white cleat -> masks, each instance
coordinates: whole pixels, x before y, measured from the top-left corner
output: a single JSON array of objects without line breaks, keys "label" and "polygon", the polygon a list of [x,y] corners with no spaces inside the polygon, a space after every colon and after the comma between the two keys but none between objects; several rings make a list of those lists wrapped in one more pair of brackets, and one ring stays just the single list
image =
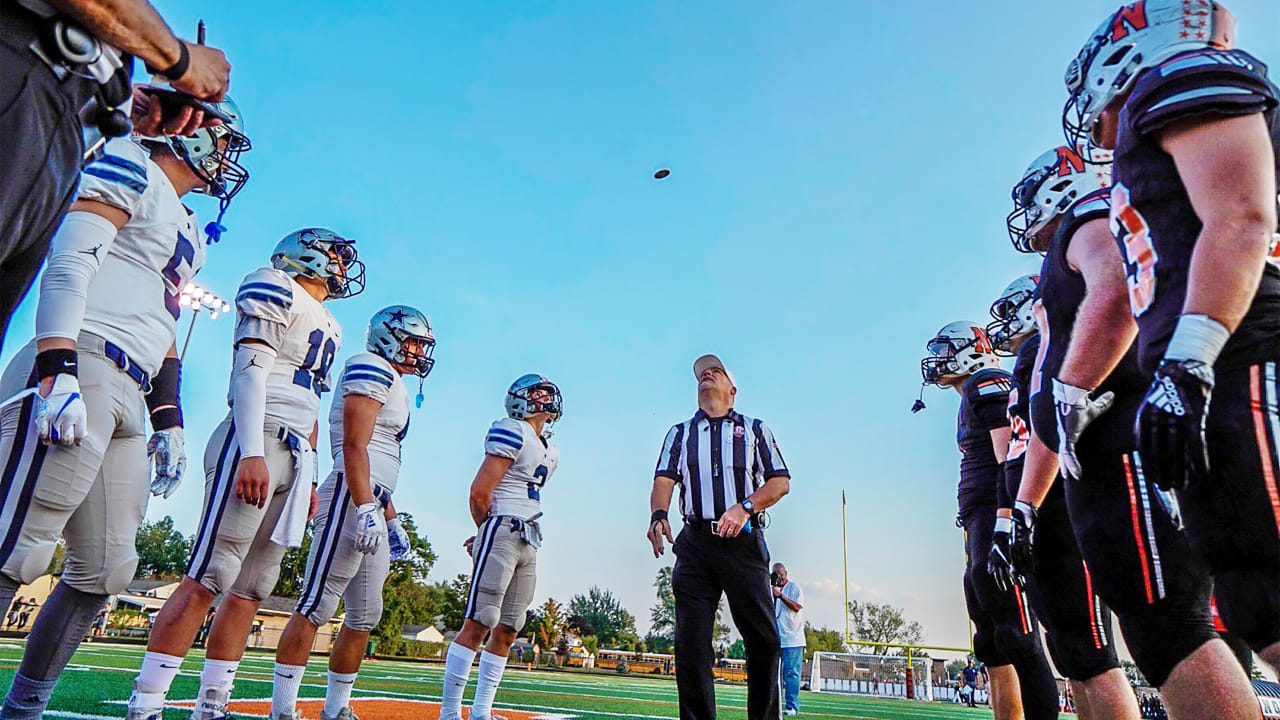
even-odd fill
[{"label": "white cleat", "polygon": [[227,709],[230,699],[232,688],[223,689],[219,688],[210,688],[198,699],[195,710],[191,716],[193,720],[229,720]]},{"label": "white cleat", "polygon": [[161,720],[163,712],[164,694],[158,694],[142,693],[137,690],[136,686],[128,702],[126,720]]},{"label": "white cleat", "polygon": [[359,720],[359,718],[350,707],[344,707],[337,715],[333,716],[326,715],[322,710],[321,714],[321,720]]},{"label": "white cleat", "polygon": [[301,720],[301,715],[297,711],[292,713],[280,713],[271,720]]}]

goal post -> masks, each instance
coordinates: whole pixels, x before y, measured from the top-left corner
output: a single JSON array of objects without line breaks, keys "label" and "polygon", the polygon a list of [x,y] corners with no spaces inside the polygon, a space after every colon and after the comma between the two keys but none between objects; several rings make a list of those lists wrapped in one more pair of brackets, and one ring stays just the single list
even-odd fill
[{"label": "goal post", "polygon": [[956,653],[955,657],[966,657],[969,649],[868,642],[854,640],[847,649],[871,646],[877,652],[814,652],[810,669],[810,690],[820,692],[927,701],[949,699],[950,691],[946,684],[947,677],[935,678],[934,665],[937,659],[927,654],[929,650]]}]

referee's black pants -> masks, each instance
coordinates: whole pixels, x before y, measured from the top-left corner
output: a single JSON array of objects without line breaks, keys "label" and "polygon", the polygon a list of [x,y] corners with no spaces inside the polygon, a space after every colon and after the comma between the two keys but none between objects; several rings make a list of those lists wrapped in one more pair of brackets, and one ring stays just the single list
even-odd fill
[{"label": "referee's black pants", "polygon": [[708,523],[685,524],[673,547],[676,557],[673,575],[676,628],[675,632],[676,674],[681,720],[714,720],[716,716],[712,665],[715,659],[712,645],[715,616],[722,594],[726,595],[733,621],[744,640],[748,681],[747,716],[749,720],[777,720],[780,716],[779,678],[780,642],[775,622],[773,600],[769,585],[768,552],[761,532],[741,533],[736,538],[726,539],[712,534]]},{"label": "referee's black pants", "polygon": [[12,313],[29,289],[43,261],[51,238],[75,196],[83,152],[83,136],[79,112],[94,91],[94,81],[72,75],[60,83],[51,69],[27,47],[40,31],[37,18],[11,1],[0,4],[0,347]]}]

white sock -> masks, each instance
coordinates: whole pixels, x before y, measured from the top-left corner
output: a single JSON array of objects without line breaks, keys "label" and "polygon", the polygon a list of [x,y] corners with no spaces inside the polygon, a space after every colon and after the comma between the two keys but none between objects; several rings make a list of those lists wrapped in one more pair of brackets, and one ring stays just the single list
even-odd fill
[{"label": "white sock", "polygon": [[451,644],[447,654],[442,693],[440,720],[459,720],[461,716],[461,703],[476,652],[455,642]]},{"label": "white sock", "polygon": [[138,675],[134,683],[134,690],[129,699],[129,709],[141,713],[154,712],[163,709],[165,696],[180,668],[183,658],[153,652],[146,652]]},{"label": "white sock", "polygon": [[274,669],[272,696],[272,717],[276,717],[282,714],[288,715],[295,712],[299,691],[305,671],[305,665],[290,665],[277,662]]},{"label": "white sock", "polygon": [[140,671],[135,681],[135,687],[139,692],[166,694],[179,671],[183,658],[155,652],[148,651],[144,655]]},{"label": "white sock", "polygon": [[328,676],[324,710],[324,715],[334,717],[349,705],[357,673],[336,673],[330,669]]},{"label": "white sock", "polygon": [[490,717],[492,713],[492,706],[507,663],[507,657],[481,651],[479,665],[477,675],[477,685],[472,706],[471,718],[477,719]]}]

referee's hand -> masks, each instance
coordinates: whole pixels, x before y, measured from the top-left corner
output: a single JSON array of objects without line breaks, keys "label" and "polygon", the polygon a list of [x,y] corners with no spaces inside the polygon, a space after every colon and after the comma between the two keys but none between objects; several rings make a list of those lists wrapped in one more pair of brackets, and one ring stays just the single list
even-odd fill
[{"label": "referee's hand", "polygon": [[727,509],[718,522],[719,532],[720,536],[726,538],[736,537],[741,531],[750,518],[750,516],[741,504],[736,504]]},{"label": "referee's hand", "polygon": [[671,533],[671,528],[668,519],[660,519],[650,524],[647,536],[651,543],[655,558],[659,557],[664,554],[665,550],[663,538],[665,537],[666,541],[674,544],[674,540]]}]

